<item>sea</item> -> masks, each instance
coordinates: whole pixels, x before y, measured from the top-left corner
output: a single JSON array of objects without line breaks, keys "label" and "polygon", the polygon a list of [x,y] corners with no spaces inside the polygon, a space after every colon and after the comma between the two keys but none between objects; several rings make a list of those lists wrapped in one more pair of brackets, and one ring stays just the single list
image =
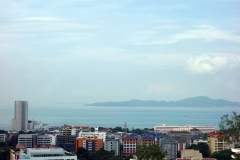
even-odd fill
[{"label": "sea", "polygon": [[[139,107],[133,106],[134,107],[118,106],[70,106],[48,107],[28,107],[28,114],[29,120],[41,121],[41,122],[49,125],[50,126],[61,126],[65,124],[78,126],[103,127],[115,127],[117,126],[124,127],[125,121],[129,130],[139,128],[152,128],[156,126],[164,124],[167,125],[192,125],[190,126],[199,125],[208,125],[215,126],[217,130],[222,116],[227,114],[232,115],[233,111],[240,115],[240,107],[161,107],[143,106]],[[0,116],[0,130],[7,130],[11,129],[11,120],[14,116],[14,107],[1,107]]]}]

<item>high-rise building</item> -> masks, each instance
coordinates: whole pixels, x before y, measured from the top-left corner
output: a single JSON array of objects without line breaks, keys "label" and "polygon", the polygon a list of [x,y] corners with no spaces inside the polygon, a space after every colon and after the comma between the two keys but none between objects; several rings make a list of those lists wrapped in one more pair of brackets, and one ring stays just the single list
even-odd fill
[{"label": "high-rise building", "polygon": [[27,130],[28,126],[28,102],[26,101],[15,101],[14,116],[14,118],[12,120],[12,128],[17,131],[26,130]]}]

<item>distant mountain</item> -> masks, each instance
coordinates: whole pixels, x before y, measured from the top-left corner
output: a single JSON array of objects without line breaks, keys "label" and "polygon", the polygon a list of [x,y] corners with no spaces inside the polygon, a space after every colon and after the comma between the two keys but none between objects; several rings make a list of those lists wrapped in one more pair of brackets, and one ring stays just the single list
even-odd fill
[{"label": "distant mountain", "polygon": [[99,102],[90,104],[86,104],[83,106],[159,106],[180,107],[188,106],[191,107],[214,107],[212,106],[221,107],[225,106],[234,107],[240,107],[240,103],[238,102],[231,102],[226,100],[220,99],[215,100],[205,96],[198,96],[200,97],[188,98],[177,101],[168,101],[170,102],[164,101],[158,101],[150,100],[146,101],[138,100],[132,100],[120,102]]}]

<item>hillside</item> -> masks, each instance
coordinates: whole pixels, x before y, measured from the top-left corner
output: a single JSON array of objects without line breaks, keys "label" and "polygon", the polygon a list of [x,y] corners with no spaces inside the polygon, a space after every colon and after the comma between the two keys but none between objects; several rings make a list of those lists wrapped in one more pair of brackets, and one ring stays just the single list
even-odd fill
[{"label": "hillside", "polygon": [[221,99],[219,99],[215,100],[205,96],[198,96],[200,97],[188,98],[177,101],[158,101],[150,100],[146,101],[138,100],[133,100],[118,102],[99,102],[83,105],[86,106],[160,106],[179,107],[183,106],[202,107],[213,107],[211,106],[222,107],[226,106],[233,107],[240,107],[240,103],[238,102],[233,102]]}]

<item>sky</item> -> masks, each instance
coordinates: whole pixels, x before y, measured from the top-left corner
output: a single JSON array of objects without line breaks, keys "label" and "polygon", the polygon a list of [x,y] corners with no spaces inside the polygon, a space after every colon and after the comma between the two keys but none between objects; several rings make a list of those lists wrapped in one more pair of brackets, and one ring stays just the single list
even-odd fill
[{"label": "sky", "polygon": [[15,100],[27,100],[30,106],[53,106],[80,105],[84,103],[111,101],[124,101],[132,99],[166,101],[175,101],[190,97],[207,96],[213,99],[222,99],[240,102],[240,0],[203,0],[199,1],[185,0],[181,1],[177,0],[170,1],[166,0],[70,0],[66,1],[60,0],[24,0],[20,1],[14,0],[0,0],[0,106],[13,106]]}]

